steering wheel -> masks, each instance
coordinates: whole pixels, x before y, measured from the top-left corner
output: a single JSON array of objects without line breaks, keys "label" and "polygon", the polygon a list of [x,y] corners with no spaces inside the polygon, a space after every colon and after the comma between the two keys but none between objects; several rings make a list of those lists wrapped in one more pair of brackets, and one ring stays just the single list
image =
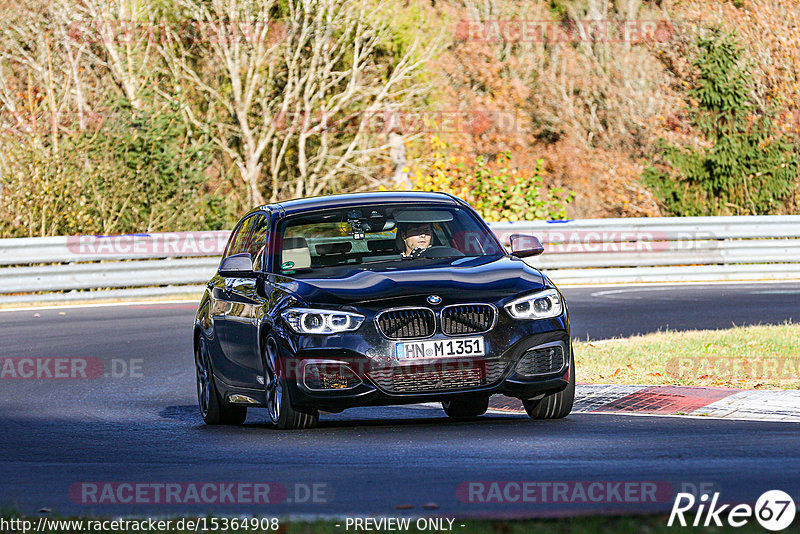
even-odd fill
[{"label": "steering wheel", "polygon": [[433,246],[423,250],[418,257],[438,258],[453,257],[462,257],[466,255],[457,249],[451,247],[445,246]]}]

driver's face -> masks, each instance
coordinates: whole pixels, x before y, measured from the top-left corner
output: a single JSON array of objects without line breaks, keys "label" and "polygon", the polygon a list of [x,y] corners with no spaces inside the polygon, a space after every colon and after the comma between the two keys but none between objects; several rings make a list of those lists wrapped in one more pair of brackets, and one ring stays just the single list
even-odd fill
[{"label": "driver's face", "polygon": [[415,248],[419,247],[424,249],[430,247],[432,230],[430,224],[422,224],[408,227],[404,232],[403,237],[406,248],[406,254],[410,253]]}]

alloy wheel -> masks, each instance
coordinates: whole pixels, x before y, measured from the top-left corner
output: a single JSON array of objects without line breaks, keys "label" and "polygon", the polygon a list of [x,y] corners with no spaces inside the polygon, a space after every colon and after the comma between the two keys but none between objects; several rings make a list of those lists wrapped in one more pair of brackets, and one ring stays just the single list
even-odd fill
[{"label": "alloy wheel", "polygon": [[196,376],[198,399],[201,415],[205,418],[208,414],[211,390],[210,379],[211,372],[208,363],[208,354],[205,341],[201,338],[199,341],[195,356],[196,364]]},{"label": "alloy wheel", "polygon": [[267,402],[267,407],[270,419],[273,424],[277,424],[280,417],[281,409],[281,405],[283,401],[283,383],[278,356],[277,345],[273,338],[268,338],[265,343],[266,377],[265,383]]}]

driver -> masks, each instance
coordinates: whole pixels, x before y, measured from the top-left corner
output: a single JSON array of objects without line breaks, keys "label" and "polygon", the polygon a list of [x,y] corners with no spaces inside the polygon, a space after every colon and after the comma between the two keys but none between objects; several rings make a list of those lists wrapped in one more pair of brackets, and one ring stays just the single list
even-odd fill
[{"label": "driver", "polygon": [[416,257],[424,250],[431,246],[432,234],[432,227],[430,223],[406,223],[398,225],[397,235],[400,241],[399,245],[402,257]]}]

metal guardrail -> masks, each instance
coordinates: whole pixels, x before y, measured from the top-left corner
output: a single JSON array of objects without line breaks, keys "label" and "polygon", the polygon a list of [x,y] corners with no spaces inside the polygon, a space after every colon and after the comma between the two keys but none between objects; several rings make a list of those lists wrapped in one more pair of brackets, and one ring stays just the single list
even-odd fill
[{"label": "metal guardrail", "polygon": [[555,281],[564,284],[695,281],[778,279],[800,278],[800,215],[776,216],[596,219],[553,222],[493,223],[492,228],[505,244],[512,233],[527,233],[538,236],[546,248],[543,255],[529,260],[530,264],[542,269]]},{"label": "metal guardrail", "polygon": [[[750,217],[718,217],[606,219],[543,222],[491,223],[492,229],[506,245],[514,232],[538,236],[545,246],[545,254],[525,261],[542,269],[559,284],[781,279],[800,279],[800,216],[754,216]],[[228,231],[141,234],[116,236],[84,236],[8,239],[0,239],[0,302],[87,299],[122,296],[126,291],[135,296],[199,292],[216,267],[229,235]],[[123,291],[79,291],[77,290],[137,288]],[[46,295],[30,293],[68,291]]]}]

